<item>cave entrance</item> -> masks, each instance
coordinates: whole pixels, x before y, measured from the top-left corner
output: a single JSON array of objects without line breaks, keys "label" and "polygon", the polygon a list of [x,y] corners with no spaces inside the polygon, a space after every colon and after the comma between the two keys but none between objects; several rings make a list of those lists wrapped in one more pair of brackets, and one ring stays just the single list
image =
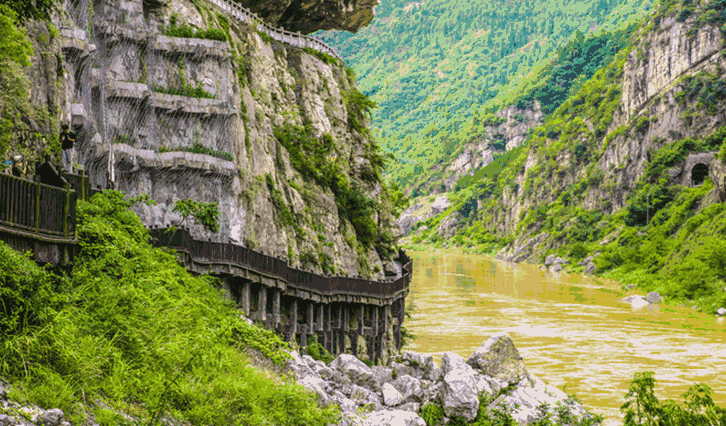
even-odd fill
[{"label": "cave entrance", "polygon": [[692,168],[691,173],[691,182],[692,186],[698,186],[702,184],[709,173],[708,165],[702,163],[698,163]]}]

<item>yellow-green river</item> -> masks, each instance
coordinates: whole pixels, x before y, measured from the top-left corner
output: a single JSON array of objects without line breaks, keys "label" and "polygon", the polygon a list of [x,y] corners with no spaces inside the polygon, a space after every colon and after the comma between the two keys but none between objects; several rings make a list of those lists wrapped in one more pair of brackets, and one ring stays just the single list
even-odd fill
[{"label": "yellow-green river", "polygon": [[438,363],[443,352],[452,351],[466,358],[493,333],[504,330],[511,335],[529,372],[577,397],[595,412],[605,416],[604,425],[622,425],[622,417],[619,408],[635,371],[654,371],[656,380],[656,394],[661,400],[670,398],[681,402],[681,396],[692,384],[703,382],[712,388],[714,402],[726,408],[726,321],[715,316],[696,312],[692,309],[661,304],[653,309],[636,309],[619,300],[627,295],[643,293],[621,291],[616,283],[580,275],[561,274],[557,276],[540,269],[539,265],[510,264],[487,257],[450,251],[408,253],[414,260],[413,278],[407,303],[415,303],[415,313],[406,323],[418,338],[403,349],[434,355]]}]

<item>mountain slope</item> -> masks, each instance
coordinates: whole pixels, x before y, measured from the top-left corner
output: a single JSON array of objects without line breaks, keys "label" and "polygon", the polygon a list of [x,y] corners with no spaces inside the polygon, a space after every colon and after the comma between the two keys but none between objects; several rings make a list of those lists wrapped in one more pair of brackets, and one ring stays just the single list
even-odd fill
[{"label": "mountain slope", "polygon": [[694,300],[710,312],[726,303],[726,261],[726,246],[721,242],[726,234],[726,104],[726,0],[696,2],[664,1],[611,63],[599,71],[551,115],[543,125],[536,127],[527,141],[468,178],[460,179],[448,210],[420,224],[412,242],[452,243],[484,250],[507,246],[498,256],[515,261],[540,261],[553,252],[590,263],[597,274],[606,272],[642,285],[644,289],[661,291],[674,299]]},{"label": "mountain slope", "polygon": [[525,78],[532,66],[546,60],[578,30],[586,34],[589,30],[607,31],[616,30],[624,23],[632,21],[650,8],[651,1],[595,1],[577,2],[568,0],[508,2],[502,0],[491,2],[433,0],[416,3],[396,1],[380,5],[376,10],[377,15],[372,24],[354,35],[343,32],[328,32],[319,34],[334,45],[359,76],[358,83],[364,93],[370,94],[380,107],[374,111],[372,125],[382,146],[401,160],[401,164],[392,166],[391,175],[401,183],[411,184],[412,177],[428,176],[430,168],[450,159],[466,140],[457,134],[473,114],[486,106],[496,105],[501,91],[507,85]]}]

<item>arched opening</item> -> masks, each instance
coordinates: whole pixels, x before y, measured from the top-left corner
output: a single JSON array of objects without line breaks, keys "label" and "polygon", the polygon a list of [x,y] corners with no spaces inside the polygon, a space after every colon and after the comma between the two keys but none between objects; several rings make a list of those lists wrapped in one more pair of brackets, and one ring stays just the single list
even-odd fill
[{"label": "arched opening", "polygon": [[709,174],[709,169],[707,165],[702,163],[698,163],[692,168],[691,173],[691,182],[692,186],[698,186],[702,184],[704,180]]}]

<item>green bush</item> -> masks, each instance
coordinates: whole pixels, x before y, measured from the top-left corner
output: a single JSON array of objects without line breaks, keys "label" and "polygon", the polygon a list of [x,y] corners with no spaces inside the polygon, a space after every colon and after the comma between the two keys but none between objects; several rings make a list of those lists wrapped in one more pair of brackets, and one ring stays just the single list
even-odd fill
[{"label": "green bush", "polygon": [[318,336],[315,334],[311,336],[311,337],[308,343],[307,354],[309,355],[315,360],[323,361],[324,363],[328,364],[335,358],[318,342]]},{"label": "green bush", "polygon": [[436,403],[428,403],[420,409],[420,414],[422,418],[425,422],[427,426],[435,426],[440,424],[444,416],[444,409],[440,404]]},{"label": "green bush", "polygon": [[54,306],[62,302],[63,298],[57,293],[58,287],[63,283],[46,269],[37,267],[32,258],[32,251],[21,255],[0,240],[0,340],[4,340],[8,336],[20,333],[31,328],[38,326],[49,319],[53,312]]},{"label": "green bush", "polygon": [[624,426],[639,426],[652,425],[675,426],[687,425],[691,426],[713,426],[726,425],[726,409],[715,405],[711,397],[712,390],[705,384],[696,384],[683,394],[684,404],[682,405],[670,400],[662,402],[657,399],[654,390],[656,381],[652,372],[647,371],[640,373],[636,373],[630,384],[628,391],[625,397],[625,403],[621,406],[621,410],[624,414]]},{"label": "green bush", "polygon": [[[226,25],[227,32],[225,29],[216,28],[212,28],[204,30],[193,30],[190,26],[185,23],[177,26],[177,19],[176,15],[173,15],[169,25],[163,26],[160,29],[163,35],[170,37],[190,38],[207,39],[219,41],[227,41],[227,33],[229,26],[228,21]],[[220,24],[224,26],[226,24],[222,23]]]},{"label": "green bush", "polygon": [[[46,303],[45,289],[37,296],[48,311],[40,311],[32,304],[25,304],[36,312],[23,328],[9,328],[0,347],[0,375],[12,384],[18,398],[47,407],[60,407],[74,424],[87,421],[83,404],[87,404],[92,414],[107,422],[114,421],[107,409],[126,411],[144,424],[158,424],[163,415],[169,415],[192,424],[221,425],[324,425],[338,422],[339,414],[334,406],[319,409],[316,396],[284,378],[278,378],[277,383],[250,366],[242,351],[249,345],[279,363],[284,363],[286,344],[270,332],[244,323],[233,303],[218,290],[216,279],[207,276],[193,277],[181,266],[173,255],[150,246],[148,232],[121,193],[114,191],[106,191],[93,196],[90,202],[79,201],[77,233],[80,245],[72,276],[56,278],[64,284],[55,289],[59,303]],[[44,271],[3,248],[1,259],[21,283],[30,278],[44,286]]]}]

